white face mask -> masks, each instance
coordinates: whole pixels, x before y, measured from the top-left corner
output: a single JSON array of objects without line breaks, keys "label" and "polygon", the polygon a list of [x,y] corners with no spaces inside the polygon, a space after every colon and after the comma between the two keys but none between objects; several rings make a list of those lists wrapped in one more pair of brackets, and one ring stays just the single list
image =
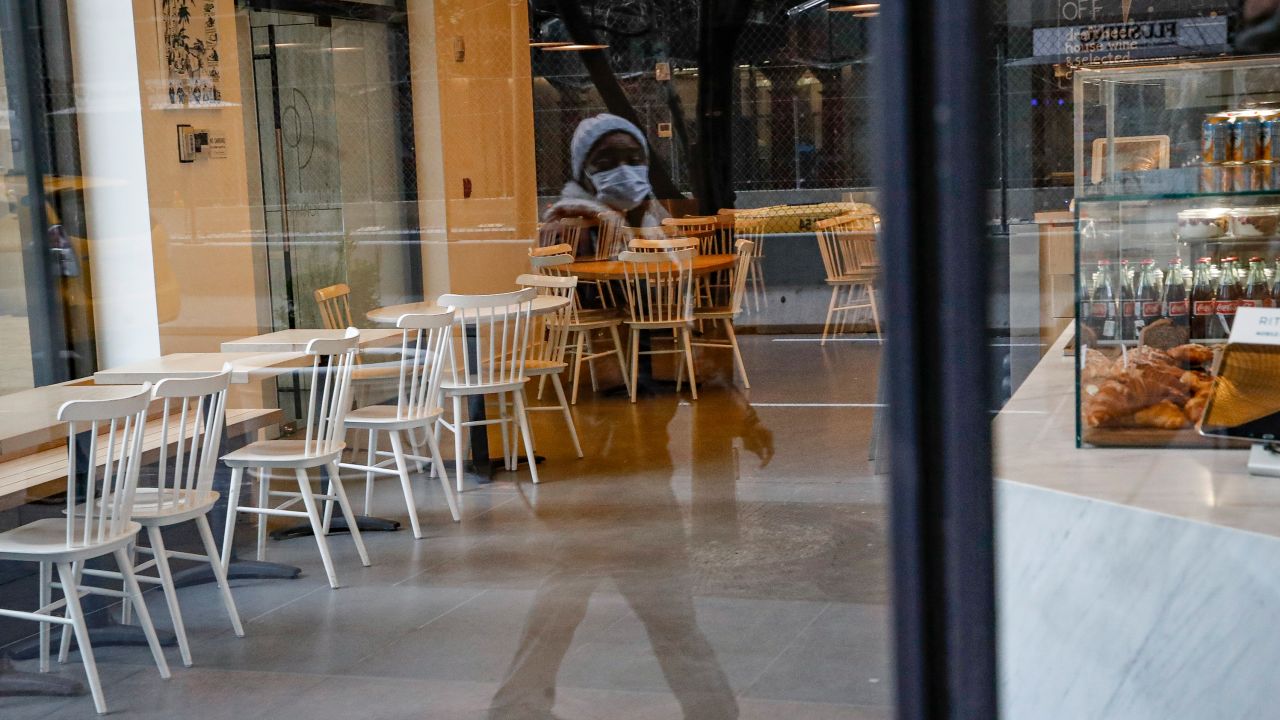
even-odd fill
[{"label": "white face mask", "polygon": [[625,212],[636,208],[651,194],[651,188],[648,178],[648,166],[623,164],[611,169],[598,172],[590,175],[590,179],[596,190],[596,196],[600,201],[616,210]]}]

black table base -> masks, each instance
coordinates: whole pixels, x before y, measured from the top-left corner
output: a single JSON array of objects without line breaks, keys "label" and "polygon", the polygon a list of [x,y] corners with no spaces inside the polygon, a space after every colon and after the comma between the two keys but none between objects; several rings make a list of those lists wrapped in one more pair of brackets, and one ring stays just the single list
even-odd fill
[{"label": "black table base", "polygon": [[[401,529],[401,523],[395,520],[365,516],[356,516],[357,528],[362,532],[392,532]],[[309,523],[304,523],[273,531],[269,535],[274,540],[284,540],[302,537],[310,537],[314,535],[313,529]],[[335,516],[331,519],[329,528],[330,534],[350,532],[345,516]]]},{"label": "black table base", "polygon": [[87,691],[84,685],[77,680],[43,673],[30,673],[17,671],[7,657],[0,657],[0,696],[22,696],[26,695],[58,697],[69,697],[85,695]]},{"label": "black table base", "polygon": [[[81,600],[91,641],[94,647],[115,646],[148,646],[144,631],[140,626],[124,625],[116,621],[110,610],[113,601],[103,596],[89,595]],[[8,653],[10,657],[20,660],[39,658],[40,650],[39,638],[37,637],[18,645]],[[156,627],[157,639],[163,647],[176,645],[176,636],[172,632]],[[50,632],[50,653],[56,656],[59,650],[61,639],[61,632]],[[74,634],[71,635],[71,648],[76,650],[77,644]]]}]

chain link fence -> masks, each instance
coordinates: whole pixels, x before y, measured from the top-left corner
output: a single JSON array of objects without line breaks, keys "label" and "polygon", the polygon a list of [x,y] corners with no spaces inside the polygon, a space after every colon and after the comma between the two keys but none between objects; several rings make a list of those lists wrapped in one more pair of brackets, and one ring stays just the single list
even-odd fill
[{"label": "chain link fence", "polygon": [[[873,182],[868,121],[871,113],[868,19],[827,11],[824,4],[759,0],[754,6],[738,43],[735,59],[733,118],[733,185],[740,207],[839,200],[846,191],[867,189]],[[691,195],[690,155],[697,138],[697,4],[691,0],[597,0],[580,4],[600,40],[608,44],[609,63],[641,121],[654,153],[666,161],[675,185]],[[569,176],[569,142],[578,121],[607,110],[576,52],[535,52],[533,63],[538,188],[544,204],[557,196]],[[531,23],[535,40],[551,41],[569,39],[552,3],[531,3]]]}]

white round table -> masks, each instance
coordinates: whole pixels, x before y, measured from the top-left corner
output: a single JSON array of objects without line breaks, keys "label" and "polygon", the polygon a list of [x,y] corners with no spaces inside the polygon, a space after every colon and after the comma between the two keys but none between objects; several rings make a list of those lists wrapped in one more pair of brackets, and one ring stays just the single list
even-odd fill
[{"label": "white round table", "polygon": [[[445,312],[447,308],[441,306],[432,301],[425,301],[377,308],[366,312],[366,318],[372,322],[392,325],[396,324],[401,316],[408,314],[436,314]],[[568,302],[568,298],[549,296],[536,296],[532,304],[532,314],[537,315],[551,313],[563,308]],[[507,307],[509,313],[515,313],[518,306],[512,305]]]}]

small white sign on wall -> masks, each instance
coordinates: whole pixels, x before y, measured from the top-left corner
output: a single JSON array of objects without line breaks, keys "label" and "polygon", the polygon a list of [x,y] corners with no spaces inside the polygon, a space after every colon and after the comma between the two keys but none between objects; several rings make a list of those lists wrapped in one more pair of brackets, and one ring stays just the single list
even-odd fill
[{"label": "small white sign on wall", "polygon": [[225,132],[210,130],[208,133],[208,146],[206,150],[208,159],[217,160],[226,159],[228,155],[227,138]]}]

